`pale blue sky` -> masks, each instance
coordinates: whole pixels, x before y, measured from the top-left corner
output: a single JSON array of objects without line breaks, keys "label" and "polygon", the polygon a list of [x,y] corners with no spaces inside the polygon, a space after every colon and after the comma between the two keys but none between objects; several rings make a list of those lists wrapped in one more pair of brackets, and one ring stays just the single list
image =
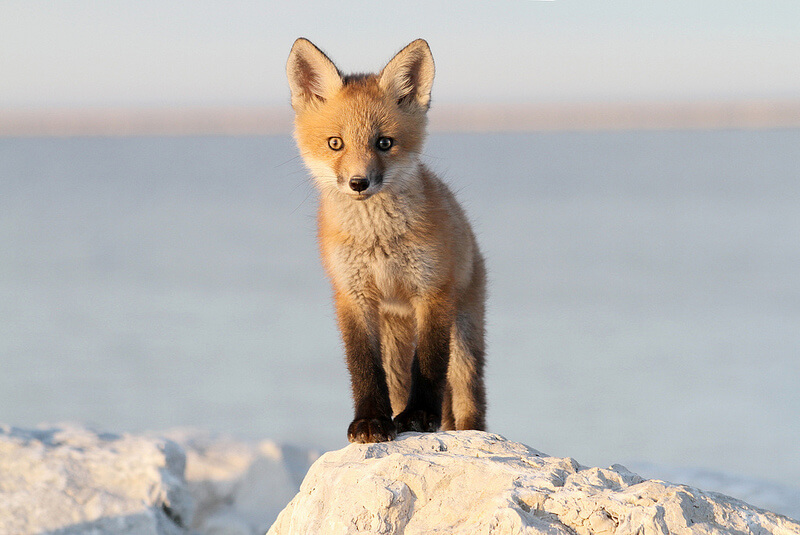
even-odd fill
[{"label": "pale blue sky", "polygon": [[404,44],[419,36],[429,40],[437,64],[434,99],[456,103],[691,100],[774,98],[800,100],[800,0],[674,0],[669,2],[636,0],[470,1],[440,3],[415,1],[385,2],[304,1],[300,2],[119,0],[85,1],[3,0],[0,4],[0,107],[285,105],[289,100],[283,65],[294,38],[305,35],[327,52],[344,71],[378,70]]}]

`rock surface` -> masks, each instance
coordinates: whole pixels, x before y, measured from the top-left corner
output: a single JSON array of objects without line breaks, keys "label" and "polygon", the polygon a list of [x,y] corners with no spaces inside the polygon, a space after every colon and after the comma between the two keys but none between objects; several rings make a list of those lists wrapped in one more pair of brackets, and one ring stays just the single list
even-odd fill
[{"label": "rock surface", "polygon": [[174,430],[159,434],[123,435],[96,432],[75,424],[62,424],[58,426],[24,429],[0,425],[0,535],[92,534],[161,535],[189,534],[222,535],[251,535],[264,533],[297,491],[307,470],[318,456],[315,452],[277,444],[268,440],[257,442],[240,441],[228,436],[196,430]]},{"label": "rock surface", "polygon": [[800,534],[800,522],[755,508],[731,497],[655,480],[645,480],[618,465],[605,469],[583,467],[574,460],[548,457],[528,447],[488,433],[470,431],[453,433],[406,434],[389,443],[351,446],[325,454],[311,467],[298,493],[279,516],[267,535],[368,533],[375,534],[405,533],[492,534],[686,534]]},{"label": "rock surface", "polygon": [[156,435],[113,435],[69,424],[31,430],[0,425],[0,535],[108,534],[141,535],[261,535],[274,520],[270,535],[297,533],[552,533],[736,533],[800,534],[800,523],[727,497],[661,481],[647,481],[619,466],[603,469],[582,467],[572,459],[552,458],[493,434],[477,432],[406,434],[393,443],[351,446],[325,455],[313,465],[296,496],[301,481],[318,454],[268,441],[250,442],[201,431],[176,430]]},{"label": "rock surface", "polygon": [[163,434],[184,448],[187,460],[186,475],[189,491],[194,499],[196,511],[191,527],[194,532],[210,535],[263,535],[298,490],[305,474],[318,455],[316,452],[288,446],[281,446],[272,441],[248,442],[238,440],[232,437],[195,430],[173,430]]},{"label": "rock surface", "polygon": [[185,528],[192,515],[192,502],[184,479],[185,457],[180,447],[169,440],[94,432],[77,426],[62,426],[46,429],[22,429],[0,425],[0,533],[22,535],[96,533],[173,535],[186,532]]}]

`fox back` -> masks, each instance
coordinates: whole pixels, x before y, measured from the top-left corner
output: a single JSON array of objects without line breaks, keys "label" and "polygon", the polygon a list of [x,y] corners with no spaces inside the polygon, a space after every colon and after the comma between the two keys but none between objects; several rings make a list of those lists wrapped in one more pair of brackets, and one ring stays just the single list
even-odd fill
[{"label": "fox back", "polygon": [[343,75],[326,55],[302,37],[294,43],[287,66],[295,118],[295,135],[300,152],[320,191],[318,218],[320,248],[324,266],[331,281],[353,389],[355,417],[348,430],[348,439],[359,443],[391,440],[399,430],[484,429],[485,397],[483,382],[485,272],[482,257],[467,219],[449,188],[420,162],[434,72],[433,59],[426,41],[413,41],[376,74]]}]

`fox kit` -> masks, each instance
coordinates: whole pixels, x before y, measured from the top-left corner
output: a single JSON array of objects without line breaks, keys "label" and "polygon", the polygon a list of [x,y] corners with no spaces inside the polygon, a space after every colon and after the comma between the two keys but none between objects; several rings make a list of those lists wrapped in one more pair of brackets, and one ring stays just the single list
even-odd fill
[{"label": "fox kit", "polygon": [[338,323],[344,343],[356,414],[347,431],[350,442],[380,442],[394,439],[397,432],[485,428],[484,339],[485,265],[467,218],[448,187],[420,162],[434,71],[433,59],[427,43],[420,38],[403,49],[377,74],[343,75],[326,55],[304,38],[295,41],[286,66],[295,114],[295,136],[301,154],[319,189],[318,236],[323,264],[333,287]]}]

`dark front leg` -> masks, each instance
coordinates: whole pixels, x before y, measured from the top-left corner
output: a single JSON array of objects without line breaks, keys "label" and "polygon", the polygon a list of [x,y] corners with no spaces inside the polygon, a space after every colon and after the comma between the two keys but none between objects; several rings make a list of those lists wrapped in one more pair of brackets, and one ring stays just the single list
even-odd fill
[{"label": "dark front leg", "polygon": [[376,327],[372,329],[371,315],[362,308],[344,304],[337,298],[337,310],[341,332],[345,344],[347,365],[350,373],[355,412],[354,419],[348,428],[348,438],[349,442],[366,443],[388,441],[393,440],[396,435],[384,369],[381,364],[380,345]]},{"label": "dark front leg", "polygon": [[448,307],[437,307],[424,310],[418,314],[419,339],[417,349],[412,363],[411,378],[411,389],[407,406],[395,419],[398,432],[412,431],[431,432],[438,430],[441,424],[443,398],[450,355],[451,321]]}]

